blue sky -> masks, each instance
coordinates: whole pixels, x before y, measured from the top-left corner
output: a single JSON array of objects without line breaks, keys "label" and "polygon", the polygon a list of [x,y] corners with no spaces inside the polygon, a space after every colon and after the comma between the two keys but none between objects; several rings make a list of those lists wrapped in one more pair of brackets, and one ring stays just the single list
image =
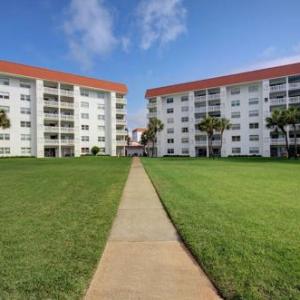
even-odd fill
[{"label": "blue sky", "polygon": [[128,103],[129,128],[139,127],[145,125],[145,106],[144,93],[147,88],[204,78],[239,71],[300,61],[300,0],[294,0],[162,0],[12,0],[1,3],[1,41],[0,59],[8,60],[106,79],[123,82],[129,86]]}]

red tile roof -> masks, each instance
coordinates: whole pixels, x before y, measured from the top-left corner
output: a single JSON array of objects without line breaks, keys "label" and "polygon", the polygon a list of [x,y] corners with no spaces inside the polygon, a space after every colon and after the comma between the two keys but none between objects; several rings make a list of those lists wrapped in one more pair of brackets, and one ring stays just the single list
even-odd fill
[{"label": "red tile roof", "polygon": [[35,67],[16,63],[0,60],[0,73],[4,73],[22,76],[31,78],[35,78],[44,80],[55,81],[87,87],[105,90],[110,91],[114,91],[120,93],[126,94],[128,90],[126,85],[121,83],[110,82],[110,81],[96,79],[68,73],[57,71],[52,70],[45,68]]},{"label": "red tile roof", "polygon": [[133,132],[137,132],[135,131],[143,132],[147,130],[147,128],[136,128],[131,131]]},{"label": "red tile roof", "polygon": [[260,80],[272,78],[289,75],[300,74],[300,63],[291,64],[264,69],[228,75],[212,78],[196,81],[155,88],[149,89],[146,91],[145,98],[153,97],[170,94],[178,93],[201,89],[212,88],[227,85],[235,84]]}]

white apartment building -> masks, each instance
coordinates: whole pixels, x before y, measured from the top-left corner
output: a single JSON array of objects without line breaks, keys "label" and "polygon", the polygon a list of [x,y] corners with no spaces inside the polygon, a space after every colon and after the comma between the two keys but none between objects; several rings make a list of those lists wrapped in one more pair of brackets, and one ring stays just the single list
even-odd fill
[{"label": "white apartment building", "polygon": [[[216,134],[213,139],[214,152],[224,157],[231,155],[260,155],[265,157],[276,156],[281,156],[285,154],[284,139],[281,135],[274,131],[267,129],[265,120],[275,108],[286,108],[290,106],[300,107],[300,63],[287,65],[197,81],[150,89],[146,91],[148,114],[148,119],[155,117],[161,120],[164,124],[164,130],[158,134],[156,150],[158,156],[171,155],[206,156],[208,152],[208,142],[206,133],[199,131],[196,125],[207,115],[218,117],[224,117],[230,120],[233,128],[224,132],[223,140],[222,153],[220,153],[220,135]],[[300,145],[300,126],[297,135]],[[292,130],[288,137],[293,140]]]},{"label": "white apartment building", "polygon": [[12,126],[8,129],[0,129],[0,156],[21,156],[54,157],[79,156],[89,154],[93,146],[99,146],[101,154],[114,155],[124,155],[126,142],[127,129],[126,110],[126,99],[127,87],[123,84],[90,78],[62,72],[4,61],[0,61],[0,108],[6,111]]},{"label": "white apartment building", "polygon": [[132,141],[140,143],[139,142],[141,141],[141,137],[143,133],[144,132],[148,129],[145,128],[136,128],[132,130]]}]

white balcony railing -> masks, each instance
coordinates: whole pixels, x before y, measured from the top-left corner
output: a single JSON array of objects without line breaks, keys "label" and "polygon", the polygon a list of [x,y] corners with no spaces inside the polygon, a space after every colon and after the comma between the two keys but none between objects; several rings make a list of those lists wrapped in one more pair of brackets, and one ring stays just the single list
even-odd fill
[{"label": "white balcony railing", "polygon": [[206,113],[207,111],[207,107],[205,106],[201,106],[203,107],[195,107],[195,113]]},{"label": "white balcony railing", "polygon": [[74,108],[74,103],[70,102],[66,102],[62,101],[61,100],[60,105],[62,108]]},{"label": "white balcony railing", "polygon": [[61,127],[60,129],[62,130],[59,130],[63,133],[74,133],[74,128],[72,127]]},{"label": "white balcony railing", "polygon": [[116,103],[122,104],[126,104],[127,102],[126,98],[118,98],[117,96],[116,101]]},{"label": "white balcony railing", "polygon": [[289,83],[289,89],[300,89],[300,82],[295,82],[293,83]]},{"label": "white balcony railing", "polygon": [[196,140],[195,143],[196,146],[206,146],[207,144],[207,140]]},{"label": "white balcony railing", "polygon": [[121,125],[126,125],[127,124],[126,120],[122,119],[116,119],[116,124]]},{"label": "white balcony railing", "polygon": [[270,143],[273,145],[285,145],[285,138],[281,138],[283,137],[279,138],[270,138]]},{"label": "white balcony railing", "polygon": [[70,90],[66,90],[62,89],[60,91],[60,95],[62,96],[73,97],[74,96],[74,92]]},{"label": "white balcony railing", "polygon": [[59,127],[57,126],[44,126],[44,131],[47,132],[58,132],[59,131]]},{"label": "white balcony railing", "polygon": [[157,105],[156,101],[155,103],[151,102],[153,103],[149,102],[148,101],[147,108],[153,108],[157,106]]},{"label": "white balcony railing", "polygon": [[215,93],[217,94],[208,94],[207,97],[208,100],[215,100],[220,99],[221,96],[220,93]]},{"label": "white balcony railing", "polygon": [[211,112],[220,111],[221,109],[221,105],[215,105],[213,106],[208,106],[208,111]]},{"label": "white balcony railing", "polygon": [[272,99],[271,97],[270,101],[270,105],[285,105],[287,102],[287,98],[274,98]]},{"label": "white balcony railing", "polygon": [[61,120],[74,120],[74,115],[61,114],[60,116]]},{"label": "white balcony railing", "polygon": [[287,85],[285,84],[282,84],[278,85],[270,86],[270,92],[274,92],[285,91],[287,89]]},{"label": "white balcony railing", "polygon": [[150,112],[147,114],[147,118],[152,118],[157,117],[157,112]]},{"label": "white balcony railing", "polygon": [[58,101],[50,100],[44,100],[44,106],[57,107],[58,107]]},{"label": "white balcony railing", "polygon": [[117,140],[116,143],[117,146],[124,146],[122,147],[126,146],[126,141],[124,140]]},{"label": "white balcony railing", "polygon": [[296,96],[298,97],[290,97],[289,100],[289,104],[295,104],[300,103],[300,96]]},{"label": "white balcony railing", "polygon": [[61,139],[61,145],[73,145],[74,143],[74,139]]},{"label": "white balcony railing", "polygon": [[57,139],[46,139],[48,138],[44,139],[44,144],[49,145],[58,145],[59,144],[59,140]]},{"label": "white balcony railing", "polygon": [[47,119],[58,119],[58,114],[56,113],[44,113],[44,118]]},{"label": "white balcony railing", "polygon": [[128,132],[125,130],[116,130],[116,135],[127,136]]},{"label": "white balcony railing", "polygon": [[202,95],[204,96],[196,96],[194,99],[195,102],[201,102],[206,101],[206,95]]},{"label": "white balcony railing", "polygon": [[126,110],[124,109],[116,109],[116,113],[119,114],[126,114]]},{"label": "white balcony railing", "polygon": [[58,95],[58,89],[57,88],[45,87],[44,88],[44,93],[52,94],[57,95]]}]

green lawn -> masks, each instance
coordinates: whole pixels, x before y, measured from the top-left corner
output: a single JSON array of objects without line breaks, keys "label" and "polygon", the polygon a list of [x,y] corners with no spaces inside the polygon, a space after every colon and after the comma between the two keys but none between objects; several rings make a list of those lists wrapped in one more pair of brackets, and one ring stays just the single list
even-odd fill
[{"label": "green lawn", "polygon": [[178,158],[152,159],[143,158],[143,162],[160,195],[167,210],[185,242],[219,290],[222,296],[228,299],[300,299],[300,162],[290,161],[278,161],[267,159],[238,158],[209,160],[205,159],[182,159]]},{"label": "green lawn", "polygon": [[116,212],[124,184],[126,180],[131,160],[126,158],[94,157],[63,159],[0,159],[0,299],[76,299],[81,298],[89,283],[105,245],[106,239]]}]

